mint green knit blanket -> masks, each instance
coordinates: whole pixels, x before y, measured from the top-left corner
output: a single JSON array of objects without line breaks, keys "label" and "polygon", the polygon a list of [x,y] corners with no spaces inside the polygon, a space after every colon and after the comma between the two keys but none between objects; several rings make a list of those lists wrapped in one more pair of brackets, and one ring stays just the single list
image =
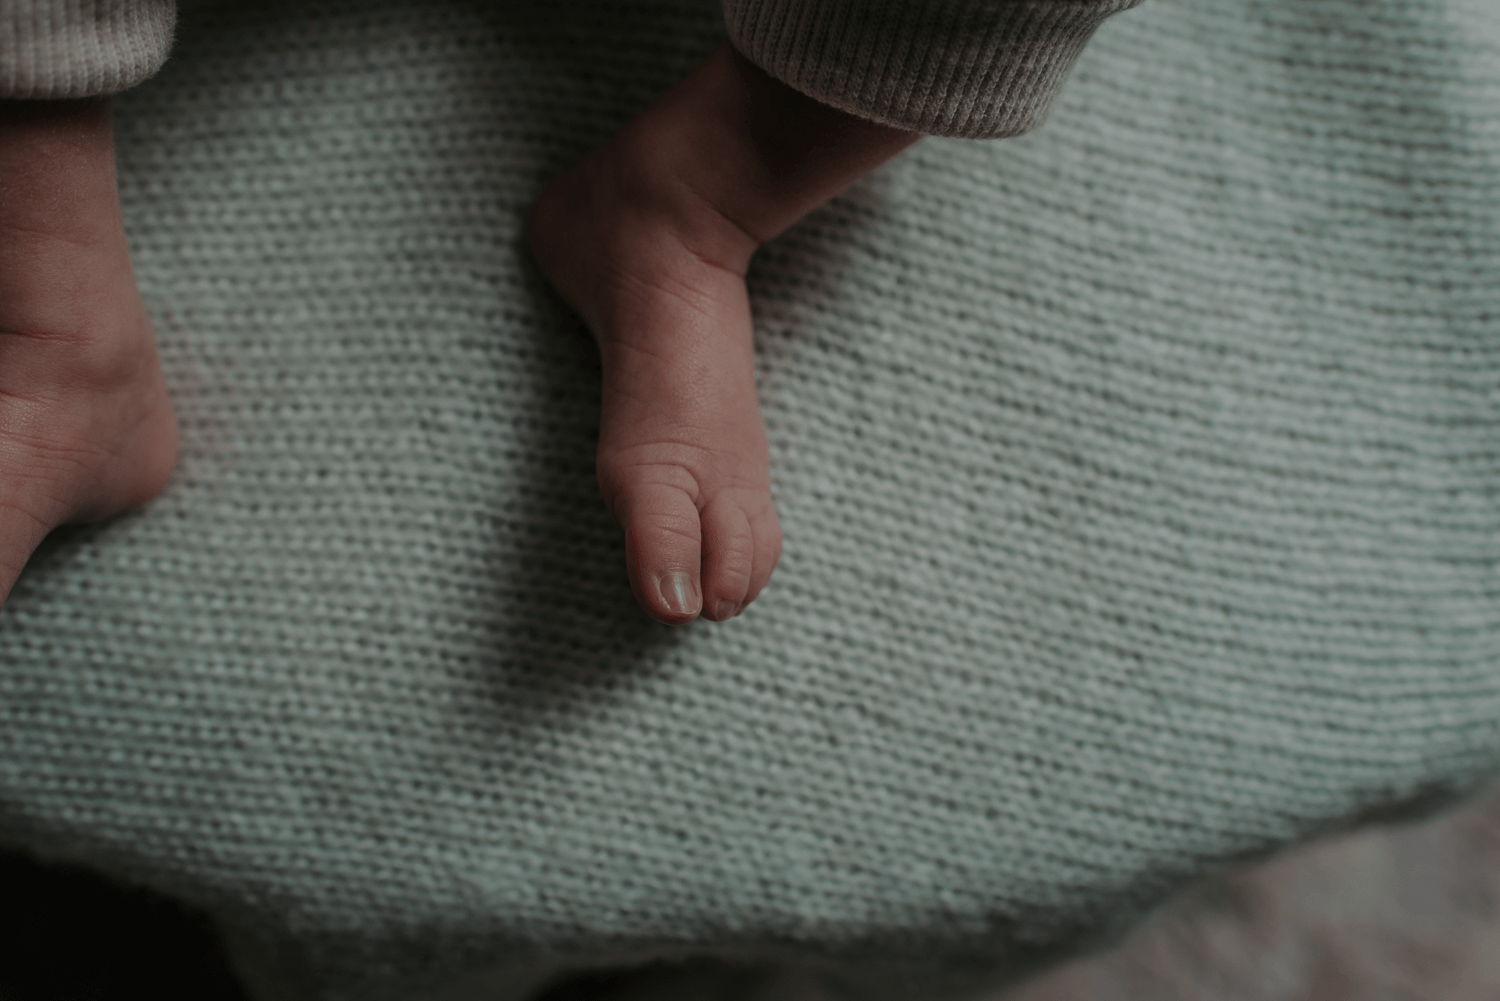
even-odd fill
[{"label": "mint green knit blanket", "polygon": [[599,369],[591,342],[524,252],[520,223],[538,186],[620,125],[715,45],[721,30],[715,0],[436,3],[188,5],[164,73],[116,102],[127,225],[184,432],[182,463],[166,495],[135,515],[49,538],[0,615],[0,841],[146,884],[211,910],[225,928],[246,978],[264,999],[408,999],[486,982],[517,992],[576,965],[702,953],[800,963],[849,997],[932,996],[1023,973],[1123,930],[1166,894],[1211,868],[1373,817],[1416,814],[1454,800],[1500,766],[1500,6],[1488,0],[1151,0],[1100,28],[1043,128],[1010,141],[926,140],[764,248],[750,270],[759,377],[786,553],[771,587],[742,619],[671,630],[646,620],[627,588],[620,537],[593,483]]}]

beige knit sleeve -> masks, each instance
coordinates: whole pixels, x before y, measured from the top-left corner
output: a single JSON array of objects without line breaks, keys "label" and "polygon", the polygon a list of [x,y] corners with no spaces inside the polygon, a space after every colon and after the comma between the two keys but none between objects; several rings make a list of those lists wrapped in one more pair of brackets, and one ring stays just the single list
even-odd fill
[{"label": "beige knit sleeve", "polygon": [[96,96],[122,91],[153,75],[166,59],[171,46],[175,17],[175,0],[0,0],[0,98],[50,99]]},{"label": "beige knit sleeve", "polygon": [[864,118],[928,134],[972,138],[997,138],[1019,134],[1041,123],[1074,62],[1096,27],[1109,15],[1137,5],[1142,0],[722,0],[730,41],[743,55],[776,78],[818,100]]}]

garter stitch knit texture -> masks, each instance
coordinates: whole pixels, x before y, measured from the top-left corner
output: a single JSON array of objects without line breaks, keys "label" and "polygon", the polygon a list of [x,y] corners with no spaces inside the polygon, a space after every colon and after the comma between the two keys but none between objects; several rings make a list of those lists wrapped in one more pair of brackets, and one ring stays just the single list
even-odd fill
[{"label": "garter stitch knit texture", "polygon": [[167,493],[140,513],[50,538],[0,614],[0,839],[174,893],[217,914],[255,991],[267,1000],[450,997],[465,983],[511,986],[585,963],[696,951],[797,960],[852,997],[937,996],[1089,946],[1208,868],[1372,817],[1435,809],[1495,772],[1500,750],[1500,9],[1486,0],[1155,0],[1101,25],[1041,130],[999,143],[928,139],[768,245],[751,265],[758,371],[786,552],[772,585],[744,618],[671,630],[644,619],[625,583],[621,542],[593,481],[599,371],[592,344],[525,254],[520,225],[536,191],[712,50],[724,29],[714,2],[319,2],[189,9],[163,73],[116,101],[125,221],[185,434],[182,463]]},{"label": "garter stitch knit texture", "polygon": [[133,86],[157,72],[166,59],[172,43],[175,8],[174,0],[0,0],[0,99],[68,99],[111,94]]}]

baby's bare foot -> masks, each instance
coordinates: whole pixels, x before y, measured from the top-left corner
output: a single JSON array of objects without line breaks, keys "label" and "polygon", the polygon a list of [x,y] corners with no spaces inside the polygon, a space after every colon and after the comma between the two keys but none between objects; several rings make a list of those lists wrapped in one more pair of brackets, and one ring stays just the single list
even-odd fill
[{"label": "baby's bare foot", "polygon": [[769,77],[724,43],[583,161],[545,186],[528,221],[527,238],[534,255],[559,292],[579,312],[599,343],[603,365],[603,411],[598,463],[602,492],[625,530],[631,583],[642,606],[659,621],[683,624],[701,612],[718,621],[739,613],[763,589],[779,559],[782,535],[769,494],[767,449],[753,379],[750,311],[743,277],[755,249],[877,165],[918,141],[918,134],[863,120],[820,103]]},{"label": "baby's bare foot", "polygon": [[151,326],[136,286],[121,222],[115,187],[108,104],[103,101],[0,102],[0,603],[4,600],[34,548],[51,529],[64,523],[102,519],[149,500],[165,485],[175,462],[179,432],[158,362]]},{"label": "baby's bare foot", "polygon": [[[526,231],[531,250],[557,289],[582,315],[599,344],[603,369],[602,414],[597,473],[606,502],[625,530],[628,571],[638,602],[658,621],[680,625],[701,614],[718,621],[738,614],[763,590],[780,556],[782,535],[770,494],[767,445],[760,417],[753,371],[751,316],[743,274],[757,242],[702,204],[672,205],[673,197],[694,198],[689,191],[666,192],[618,135],[548,185],[537,201]],[[699,214],[695,227],[679,225],[684,214]]]}]

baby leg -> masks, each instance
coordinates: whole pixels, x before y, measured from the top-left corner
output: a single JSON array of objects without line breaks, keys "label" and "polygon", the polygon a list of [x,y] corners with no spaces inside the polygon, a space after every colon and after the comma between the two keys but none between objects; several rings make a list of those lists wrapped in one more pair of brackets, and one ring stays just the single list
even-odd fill
[{"label": "baby leg", "polygon": [[603,377],[598,472],[604,499],[625,530],[628,571],[638,602],[658,621],[681,625],[701,613],[718,621],[737,615],[763,589],[780,555],[781,531],[771,499],[767,450],[754,381],[750,310],[743,275],[752,248],[716,256],[686,242],[650,203],[649,179],[635,175],[616,144],[606,144],[573,170],[555,180],[539,200],[528,227],[532,250],[563,296],[577,307],[600,344]]},{"label": "baby leg", "polygon": [[725,43],[627,125],[544,188],[527,223],[528,245],[559,293],[578,311],[601,346],[604,398],[597,469],[605,499],[625,530],[630,579],[639,602],[658,621],[679,625],[702,613],[718,621],[736,615],[761,592],[780,556],[782,533],[770,498],[767,450],[753,379],[750,307],[743,277],[755,249],[869,170],[921,138],[917,134],[862,120],[819,103],[764,74]]},{"label": "baby leg", "polygon": [[151,325],[135,283],[121,219],[115,180],[109,103],[105,100],[0,102],[0,601],[4,600],[34,548],[51,529],[63,523],[104,518],[144,502],[163,488],[175,463],[179,431],[158,362]]}]

